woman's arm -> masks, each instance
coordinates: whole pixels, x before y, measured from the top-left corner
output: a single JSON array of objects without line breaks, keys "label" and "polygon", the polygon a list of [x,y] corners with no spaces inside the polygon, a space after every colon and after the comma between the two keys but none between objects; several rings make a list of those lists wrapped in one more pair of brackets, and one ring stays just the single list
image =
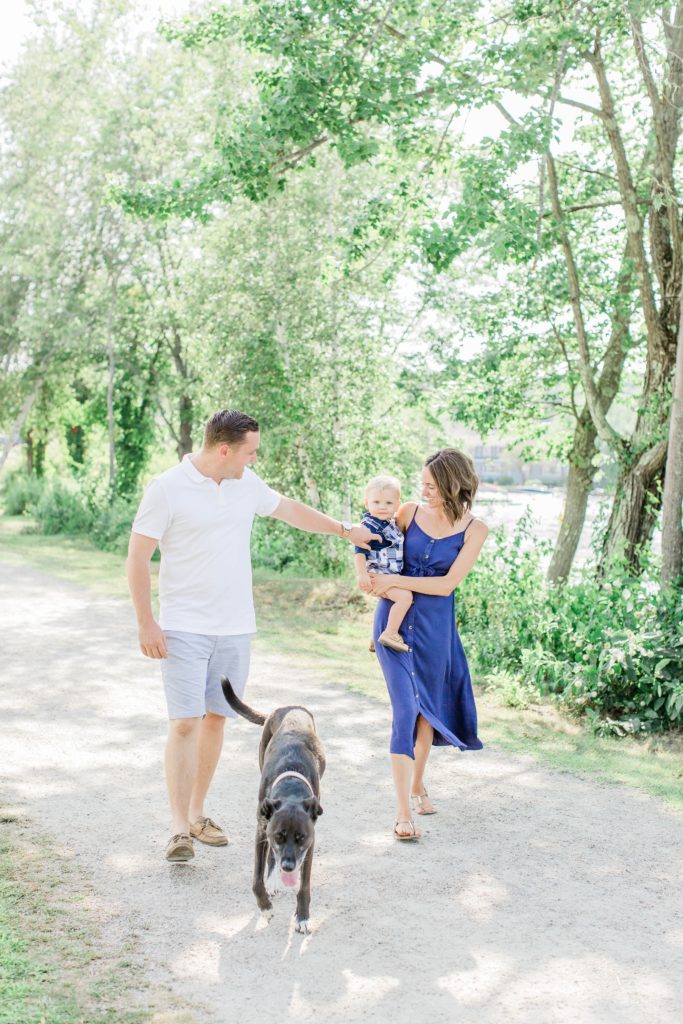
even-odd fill
[{"label": "woman's arm", "polygon": [[468,531],[463,546],[446,575],[439,577],[410,577],[399,575],[386,576],[369,573],[373,586],[373,595],[383,596],[390,587],[436,596],[449,596],[468,574],[475,563],[488,534],[488,529],[484,523],[475,519]]}]

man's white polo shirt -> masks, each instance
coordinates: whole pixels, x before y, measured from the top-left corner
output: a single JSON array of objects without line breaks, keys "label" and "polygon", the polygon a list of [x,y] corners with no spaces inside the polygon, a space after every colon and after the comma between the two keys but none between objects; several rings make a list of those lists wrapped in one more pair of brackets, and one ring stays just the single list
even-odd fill
[{"label": "man's white polo shirt", "polygon": [[281,499],[256,473],[246,467],[241,478],[221,481],[220,485],[197,470],[187,454],[180,463],[151,481],[145,492],[133,524],[133,532],[158,540],[161,554],[159,585],[160,601],[160,625],[164,629],[215,635],[235,635],[255,632],[256,627],[253,603],[250,538],[254,515],[266,516],[275,511]]}]

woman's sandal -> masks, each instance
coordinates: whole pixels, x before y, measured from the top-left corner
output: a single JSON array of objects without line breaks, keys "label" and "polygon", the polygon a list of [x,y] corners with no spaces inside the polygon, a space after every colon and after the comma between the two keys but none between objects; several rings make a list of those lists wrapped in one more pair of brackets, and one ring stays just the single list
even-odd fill
[{"label": "woman's sandal", "polygon": [[[411,795],[410,799],[411,803],[411,807],[414,812],[421,815],[431,815],[437,813],[430,800],[427,792],[425,789],[423,794]],[[425,807],[425,799],[427,804]]]},{"label": "woman's sandal", "polygon": [[[393,834],[396,839],[403,841],[414,841],[419,839],[423,833],[416,831],[413,821],[409,819],[404,819],[402,820],[397,820],[394,825]],[[402,833],[398,831],[398,825],[408,825],[411,830],[410,832]]]}]

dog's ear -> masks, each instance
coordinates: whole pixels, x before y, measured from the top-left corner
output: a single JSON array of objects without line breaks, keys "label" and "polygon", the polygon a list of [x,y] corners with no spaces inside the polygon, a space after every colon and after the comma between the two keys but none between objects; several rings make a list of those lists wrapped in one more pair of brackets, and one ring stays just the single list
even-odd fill
[{"label": "dog's ear", "polygon": [[317,817],[323,814],[323,809],[319,802],[316,798],[312,797],[304,800],[303,805],[306,810],[314,821],[315,821]]},{"label": "dog's ear", "polygon": [[276,809],[277,811],[281,805],[281,800],[275,800],[275,801],[265,798],[260,805],[259,814],[267,820],[269,820]]}]

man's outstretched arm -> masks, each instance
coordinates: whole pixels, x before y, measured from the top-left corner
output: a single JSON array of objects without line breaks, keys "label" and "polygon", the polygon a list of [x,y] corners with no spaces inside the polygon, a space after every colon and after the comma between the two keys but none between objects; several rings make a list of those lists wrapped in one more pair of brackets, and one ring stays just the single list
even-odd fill
[{"label": "man's outstretched arm", "polygon": [[355,545],[367,549],[371,540],[378,539],[372,531],[363,526],[357,525],[353,526],[350,531],[345,532],[341,522],[302,503],[290,498],[282,497],[279,504],[271,516],[305,532],[334,535],[349,541]]}]

